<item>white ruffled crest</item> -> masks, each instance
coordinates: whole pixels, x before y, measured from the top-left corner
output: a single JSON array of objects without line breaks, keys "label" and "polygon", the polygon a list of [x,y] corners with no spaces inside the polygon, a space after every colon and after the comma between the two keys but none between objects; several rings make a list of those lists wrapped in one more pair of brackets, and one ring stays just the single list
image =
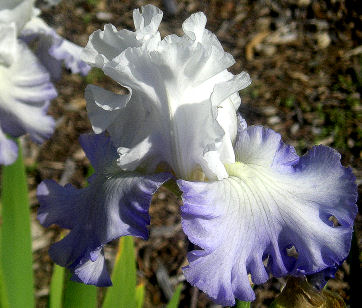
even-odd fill
[{"label": "white ruffled crest", "polygon": [[[87,99],[88,110],[93,110],[90,119],[95,131],[108,130],[114,143],[119,149],[119,165],[125,169],[133,169],[145,161],[153,166],[162,161],[167,162],[177,176],[190,179],[197,168],[201,167],[208,178],[223,178],[227,176],[222,162],[234,162],[234,154],[232,150],[232,142],[236,134],[236,110],[241,102],[237,92],[250,84],[250,78],[245,72],[235,76],[226,70],[234,63],[232,56],[224,52],[215,36],[205,29],[206,18],[201,12],[186,20],[183,27],[187,33],[182,38],[172,34],[161,41],[150,50],[148,41],[139,46],[130,46],[126,49],[119,49],[120,54],[114,57],[115,52],[107,56],[102,55],[102,62],[94,60],[92,64],[103,68],[104,72],[120,84],[127,87],[130,93],[122,98],[114,96],[124,108],[115,110],[103,107],[110,104],[100,93],[96,94],[97,89],[88,87],[89,98],[98,96],[99,100]],[[141,27],[148,20],[154,20],[156,15],[145,17],[143,22],[139,20],[135,21],[136,27]],[[104,123],[98,122],[101,117]],[[154,32],[156,27],[151,27]],[[155,15],[157,10],[152,11]]]},{"label": "white ruffled crest", "polygon": [[155,6],[151,5],[146,5],[141,8],[141,12],[138,8],[133,11],[133,16],[136,32],[136,36],[137,40],[142,41],[147,41],[158,32],[158,28],[161,22],[163,16],[163,12]]},{"label": "white ruffled crest", "polygon": [[160,36],[158,29],[160,23],[163,15],[162,11],[151,5],[146,5],[140,10],[136,9],[133,13],[134,24],[136,31],[134,32],[122,29],[118,31],[112,24],[106,24],[103,31],[99,30],[95,31],[90,37],[87,45],[83,53],[83,60],[93,66],[101,68],[107,63],[119,55],[129,47],[139,47],[146,43],[150,50],[156,44],[160,41]]}]

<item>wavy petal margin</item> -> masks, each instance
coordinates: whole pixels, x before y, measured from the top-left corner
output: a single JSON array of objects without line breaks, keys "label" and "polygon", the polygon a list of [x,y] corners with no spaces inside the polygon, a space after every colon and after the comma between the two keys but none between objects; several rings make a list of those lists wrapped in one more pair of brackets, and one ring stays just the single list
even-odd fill
[{"label": "wavy petal margin", "polygon": [[37,195],[40,205],[38,212],[38,218],[41,224],[46,227],[55,224],[71,230],[65,238],[51,246],[49,253],[54,262],[71,270],[73,274],[73,280],[100,286],[109,286],[111,282],[105,266],[103,251],[103,246],[112,240],[122,236],[131,235],[147,239],[148,235],[147,227],[150,222],[148,210],[151,202],[152,196],[161,185],[173,176],[165,173],[146,176],[133,172],[122,172],[115,163],[117,153],[110,141],[103,133],[99,135],[82,135],[81,140],[82,146],[95,168],[95,173],[87,188],[77,189],[69,184],[63,187],[50,180],[45,180],[38,186]]},{"label": "wavy petal margin", "polygon": [[[205,292],[218,303],[224,305],[234,305],[236,298],[246,301],[253,301],[256,297],[250,285],[248,273],[255,284],[265,283],[270,273],[277,277],[288,275],[306,275],[316,273],[339,264],[349,253],[353,223],[356,213],[357,187],[351,169],[343,167],[340,162],[340,155],[333,149],[323,146],[316,146],[299,159],[293,149],[282,142],[280,135],[269,129],[252,126],[240,132],[235,147],[237,163],[227,165],[229,177],[223,180],[209,183],[178,181],[179,186],[183,193],[182,197],[184,204],[181,208],[183,230],[191,241],[201,249],[192,251],[188,255],[189,265],[183,269],[187,280]],[[338,219],[338,225],[332,224],[332,218]],[[291,253],[295,248],[296,254]]]},{"label": "wavy petal margin", "polygon": [[133,10],[133,18],[136,31],[131,31],[123,29],[118,31],[112,24],[106,24],[103,30],[97,30],[91,35],[83,53],[83,60],[91,65],[99,68],[103,68],[105,64],[111,61],[128,48],[139,47],[150,42],[152,46],[161,40],[158,28],[161,22],[163,15],[162,11],[152,5],[146,5],[141,8],[141,10],[137,9]]},{"label": "wavy petal margin", "polygon": [[91,65],[102,68],[105,73],[117,82],[128,89],[129,94],[123,96],[109,93],[96,87],[88,87],[86,94],[87,107],[92,125],[96,133],[107,130],[118,149],[119,156],[118,163],[122,169],[132,171],[146,161],[148,165],[156,166],[161,162],[167,163],[177,176],[186,179],[194,179],[201,169],[209,179],[219,179],[228,177],[223,162],[233,163],[235,159],[232,145],[236,135],[236,111],[241,101],[237,92],[251,83],[249,75],[245,72],[235,76],[226,70],[234,63],[233,57],[223,50],[215,35],[205,29],[206,17],[202,12],[194,14],[183,22],[184,36],[169,35],[161,41],[157,30],[162,18],[162,12],[152,5],[148,5],[139,10],[134,11],[135,32],[124,30],[117,31],[112,25],[105,26],[104,31],[98,30],[92,34],[86,47],[84,59]]}]

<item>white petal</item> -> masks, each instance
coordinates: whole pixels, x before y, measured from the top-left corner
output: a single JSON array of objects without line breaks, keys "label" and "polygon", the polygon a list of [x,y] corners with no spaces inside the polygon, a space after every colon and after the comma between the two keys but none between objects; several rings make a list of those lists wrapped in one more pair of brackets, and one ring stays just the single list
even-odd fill
[{"label": "white petal", "polygon": [[249,74],[245,73],[247,72],[242,72],[241,74],[231,77],[233,78],[222,83],[217,84],[214,88],[213,91],[211,98],[213,104],[217,106],[219,105],[231,95],[245,88],[251,84],[251,80]]},{"label": "white petal", "polygon": [[189,18],[186,19],[182,25],[182,26],[184,33],[194,41],[198,42],[202,40],[207,20],[205,14],[201,12],[197,12],[199,13],[192,14]]},{"label": "white petal", "polygon": [[[107,101],[112,99],[99,94],[97,99],[87,97],[92,124],[96,132],[108,130],[113,142],[119,149],[120,157],[118,161],[120,167],[125,170],[137,168],[137,164],[146,163],[155,167],[160,161],[165,162],[179,177],[190,179],[202,168],[208,179],[222,179],[227,175],[223,163],[233,163],[235,159],[233,151],[233,144],[237,130],[236,111],[241,103],[237,92],[250,84],[249,74],[244,73],[235,76],[226,70],[234,63],[233,57],[224,51],[214,34],[205,29],[206,17],[201,13],[194,14],[183,23],[184,36],[169,35],[160,42],[157,30],[163,13],[153,6],[144,6],[141,11],[134,11],[135,32],[122,30],[118,31],[111,25],[106,26],[104,30],[93,33],[86,48],[85,59],[91,64],[102,68],[105,73],[121,85],[127,87],[130,93],[124,108],[113,110],[105,108]],[[102,108],[98,108],[96,102],[101,101]]]},{"label": "white petal", "polygon": [[119,95],[96,86],[88,85],[85,91],[85,97],[87,101],[87,109],[88,115],[95,133],[100,133],[107,129],[116,119],[119,114],[120,113],[116,111],[125,107],[128,102],[130,98],[131,94],[127,95]]},{"label": "white petal", "polygon": [[152,5],[146,5],[141,8],[141,13],[138,8],[134,10],[133,13],[134,24],[136,29],[136,34],[137,40],[146,40],[148,39],[157,33],[160,24],[163,16],[163,12],[159,9]]},{"label": "white petal", "polygon": [[17,38],[16,27],[15,23],[11,23],[9,26],[1,25],[0,26],[0,65],[10,66],[14,60],[14,58],[17,53]]},{"label": "white petal", "polygon": [[91,35],[83,53],[83,60],[93,66],[101,68],[107,63],[119,55],[129,47],[139,47],[145,44],[150,48],[151,48],[153,44],[157,44],[160,40],[160,35],[158,31],[158,27],[162,19],[162,11],[151,5],[142,6],[141,13],[138,9],[133,11],[133,15],[136,32],[125,30],[118,31],[113,25],[109,24],[105,25],[103,31],[99,30],[96,31]]},{"label": "white petal", "polygon": [[15,21],[18,33],[21,31],[25,24],[38,14],[38,10],[34,8],[34,0],[2,0],[0,4],[0,24],[9,24]]}]

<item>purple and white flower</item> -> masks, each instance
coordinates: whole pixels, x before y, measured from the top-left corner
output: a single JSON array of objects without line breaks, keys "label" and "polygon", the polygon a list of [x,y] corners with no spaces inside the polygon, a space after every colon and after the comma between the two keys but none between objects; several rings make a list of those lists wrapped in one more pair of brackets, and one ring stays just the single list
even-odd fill
[{"label": "purple and white flower", "polygon": [[[214,34],[205,29],[206,17],[201,13],[194,14],[183,23],[184,36],[171,35],[161,39],[158,29],[163,13],[152,5],[134,11],[135,31],[118,30],[110,24],[92,34],[84,53],[84,59],[91,65],[99,68],[128,90],[128,94],[120,95],[91,85],[86,88],[87,109],[95,134],[82,138],[81,143],[96,171],[87,188],[78,190],[68,185],[63,187],[52,181],[45,181],[37,188],[40,205],[38,218],[45,227],[54,223],[72,230],[67,237],[52,246],[50,253],[55,262],[72,270],[74,280],[97,285],[109,285],[110,281],[104,265],[103,245],[118,236],[131,235],[147,238],[148,208],[152,194],[167,180],[175,178],[182,193],[182,227],[189,240],[199,248],[188,253],[188,265],[183,269],[186,279],[209,295],[216,302],[223,305],[233,305],[236,298],[247,301],[256,298],[249,283],[262,284],[272,275],[279,277],[289,275],[315,275],[316,279],[339,266],[349,253],[357,196],[355,180],[350,168],[344,168],[340,162],[340,155],[330,147],[316,146],[300,158],[293,148],[283,143],[279,134],[271,130],[258,126],[247,127],[246,122],[236,113],[240,103],[239,91],[251,83],[247,72],[235,76],[227,70],[234,62],[232,56],[224,51]],[[157,173],[159,164],[168,164],[167,173]]]},{"label": "purple and white flower", "polygon": [[[11,140],[7,139],[5,133],[14,138],[28,133],[34,141],[41,143],[52,135],[54,128],[54,120],[46,114],[50,101],[58,95],[50,79],[60,78],[62,60],[73,73],[86,74],[91,68],[79,58],[82,48],[62,38],[39,18],[39,10],[34,7],[34,0],[5,0],[0,2],[0,164],[8,165],[14,162],[17,156],[17,145]],[[38,37],[37,57],[28,47],[27,43]]]},{"label": "purple and white flower", "polygon": [[0,149],[0,164],[10,164],[14,162],[17,156],[17,149],[16,145],[13,141],[6,138],[5,134],[15,137],[28,133],[34,141],[40,143],[49,137],[53,133],[54,125],[54,120],[49,116],[46,113],[50,100],[56,97],[57,93],[51,81],[48,72],[39,62],[37,58],[30,50],[25,43],[17,38],[16,33],[16,24],[14,22],[8,26],[0,25]]}]

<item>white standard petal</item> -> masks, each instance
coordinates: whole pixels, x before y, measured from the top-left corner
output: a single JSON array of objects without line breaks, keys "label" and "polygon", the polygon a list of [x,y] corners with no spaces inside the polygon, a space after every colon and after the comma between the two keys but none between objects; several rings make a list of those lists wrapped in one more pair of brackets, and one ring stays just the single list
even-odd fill
[{"label": "white standard petal", "polygon": [[118,31],[112,24],[106,24],[103,31],[99,30],[95,31],[90,37],[87,45],[83,53],[83,60],[93,66],[101,68],[107,63],[119,55],[125,50],[130,47],[139,47],[146,43],[149,48],[160,41],[160,35],[158,31],[158,27],[162,19],[163,14],[161,10],[151,5],[147,5],[142,7],[141,11],[137,9],[133,11],[133,17],[136,30],[135,32],[123,29]]},{"label": "white standard petal", "polygon": [[[223,162],[235,162],[232,146],[236,133],[236,111],[240,103],[237,92],[250,84],[249,74],[243,73],[235,76],[226,70],[234,63],[232,56],[224,52],[215,36],[205,29],[206,18],[201,12],[185,20],[187,34],[182,37],[171,35],[167,37],[151,50],[144,44],[139,47],[129,47],[111,61],[106,63],[103,68],[104,72],[116,81],[130,90],[129,99],[125,108],[109,112],[118,116],[103,116],[107,124],[102,125],[110,134],[114,144],[120,148],[119,164],[123,169],[134,168],[146,160],[155,167],[161,161],[168,163],[178,177],[192,179],[195,172],[202,168],[208,179],[227,177]],[[87,99],[88,106],[108,105],[107,100],[98,94],[99,100]],[[97,126],[95,113],[91,124]],[[101,107],[100,114],[107,108]]]},{"label": "white standard petal", "polygon": [[[209,183],[178,181],[184,204],[181,209],[183,230],[191,241],[202,249],[190,252],[188,256],[189,264],[184,270],[185,277],[192,284],[204,291],[220,305],[233,305],[236,298],[246,301],[254,300],[255,296],[249,282],[248,273],[255,284],[264,283],[269,277],[269,272],[275,276],[311,274],[339,264],[349,253],[354,218],[357,212],[355,203],[357,195],[355,180],[350,168],[344,168],[340,163],[340,155],[331,148],[321,146],[315,147],[304,156],[300,158],[296,155],[294,149],[281,142],[280,135],[270,130],[259,127],[249,127],[241,132],[235,147],[237,162],[227,166],[229,177],[223,180]],[[332,217],[338,220],[338,226],[331,222]],[[293,246],[297,254],[290,254]]]}]

